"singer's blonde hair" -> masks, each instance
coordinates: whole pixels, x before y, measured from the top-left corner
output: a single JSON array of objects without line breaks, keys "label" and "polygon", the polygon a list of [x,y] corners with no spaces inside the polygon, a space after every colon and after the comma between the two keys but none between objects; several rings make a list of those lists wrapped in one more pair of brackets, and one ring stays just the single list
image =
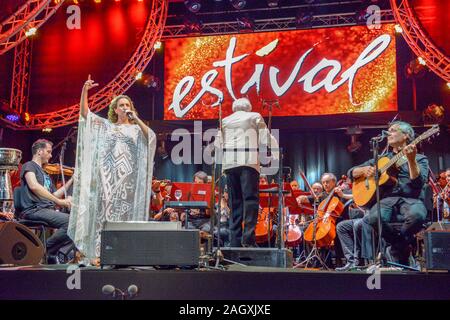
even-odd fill
[{"label": "singer's blonde hair", "polygon": [[118,120],[118,116],[116,112],[115,111],[118,105],[118,101],[123,98],[128,100],[130,104],[131,108],[131,110],[137,114],[137,112],[134,106],[133,102],[129,96],[125,95],[118,95],[120,96],[116,96],[111,102],[109,106],[108,115],[108,120],[112,122],[112,123],[116,123]]}]

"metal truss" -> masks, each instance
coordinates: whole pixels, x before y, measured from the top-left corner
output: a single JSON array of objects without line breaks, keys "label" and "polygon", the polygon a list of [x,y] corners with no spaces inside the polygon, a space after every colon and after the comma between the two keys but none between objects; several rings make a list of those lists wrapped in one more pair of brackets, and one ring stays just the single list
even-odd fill
[{"label": "metal truss", "polygon": [[402,29],[402,33],[405,40],[414,53],[419,57],[422,57],[426,62],[428,68],[440,77],[446,82],[450,82],[450,59],[431,41],[419,22],[408,0],[390,0],[392,9],[396,20],[400,25]]},{"label": "metal truss", "polygon": [[[154,43],[160,39],[162,34],[167,15],[168,4],[168,0],[153,0],[147,24],[142,38],[133,55],[121,71],[105,87],[89,98],[89,106],[91,111],[97,112],[108,106],[112,98],[126,91],[136,80],[136,74],[143,71],[146,67],[154,54]],[[2,118],[8,127],[18,130],[35,130],[65,126],[78,121],[79,117],[79,104],[78,104],[52,112],[31,115],[31,120],[26,124],[10,122]]]},{"label": "metal truss", "polygon": [[[355,13],[343,13],[339,14],[330,14],[314,15],[311,22],[303,27],[297,25],[296,17],[292,17],[265,19],[259,19],[254,21],[254,32],[285,30],[293,30],[305,28],[309,29],[314,28],[334,27],[345,26],[350,26],[358,24]],[[209,35],[232,34],[241,32],[243,30],[239,27],[238,20],[233,21],[221,22],[203,23],[201,31],[201,35]],[[186,33],[186,28],[184,24],[180,25],[166,25],[162,38],[172,38],[192,36],[196,34]],[[381,22],[384,23],[390,23],[395,22],[393,14],[391,10],[380,10]]]},{"label": "metal truss", "polygon": [[24,112],[28,112],[29,84],[30,86],[30,72],[32,56],[32,42],[27,38],[17,46],[15,48],[13,71],[12,84],[11,89],[10,108],[20,114]]},{"label": "metal truss", "polygon": [[0,23],[0,55],[1,55],[13,48],[23,41],[26,37],[26,31],[33,27],[37,29],[51,17],[64,2],[64,0],[62,0],[56,4],[54,0],[28,0],[25,4],[20,7],[16,12],[4,21]]}]

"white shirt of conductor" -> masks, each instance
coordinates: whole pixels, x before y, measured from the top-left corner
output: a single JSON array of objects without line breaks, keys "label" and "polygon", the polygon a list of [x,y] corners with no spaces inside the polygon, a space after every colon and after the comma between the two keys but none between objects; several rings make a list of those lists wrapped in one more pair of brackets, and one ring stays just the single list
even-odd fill
[{"label": "white shirt of conductor", "polygon": [[218,137],[215,144],[218,149],[223,148],[222,171],[241,166],[249,166],[260,172],[260,158],[258,155],[258,150],[267,151],[267,147],[271,147],[273,159],[279,159],[278,143],[274,136],[270,133],[262,116],[256,112],[251,112],[252,108],[250,101],[246,98],[241,98],[234,101],[232,107],[233,113],[222,120],[222,132],[219,132]]}]

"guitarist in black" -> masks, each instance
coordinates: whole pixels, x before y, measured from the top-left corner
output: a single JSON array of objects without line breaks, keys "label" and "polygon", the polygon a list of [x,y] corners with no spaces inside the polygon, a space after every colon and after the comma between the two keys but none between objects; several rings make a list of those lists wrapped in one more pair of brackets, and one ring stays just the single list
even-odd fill
[{"label": "guitarist in black", "polygon": [[[414,131],[410,124],[400,121],[396,121],[391,124],[388,130],[388,143],[392,150],[388,152],[387,157],[391,158],[401,151],[404,155],[394,165],[396,173],[389,172],[394,182],[380,189],[381,194],[380,201],[382,226],[382,236],[387,243],[386,256],[388,260],[406,265],[408,264],[409,246],[415,233],[419,231],[426,218],[427,211],[423,203],[419,198],[424,185],[428,180],[428,173],[429,167],[427,157],[417,153],[417,147],[410,142],[414,140]],[[362,252],[366,254],[366,258],[373,258],[367,254],[372,252],[371,229],[376,228],[378,221],[377,206],[375,202],[370,209],[370,213],[363,218],[363,235]],[[362,176],[373,177],[375,173],[373,158],[359,166],[350,169],[348,175],[354,179]],[[404,222],[399,231],[393,230],[389,224],[391,222]]]}]

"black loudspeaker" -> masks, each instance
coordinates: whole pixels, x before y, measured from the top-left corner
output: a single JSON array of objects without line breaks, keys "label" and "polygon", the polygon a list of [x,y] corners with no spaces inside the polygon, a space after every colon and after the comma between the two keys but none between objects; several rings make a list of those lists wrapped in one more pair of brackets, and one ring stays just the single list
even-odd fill
[{"label": "black loudspeaker", "polygon": [[13,222],[0,222],[0,264],[29,265],[39,264],[45,253],[45,249],[41,241],[30,229],[20,224]]},{"label": "black loudspeaker", "polygon": [[425,233],[425,248],[426,264],[426,268],[432,270],[450,270],[450,224],[441,224],[435,223],[430,227],[429,227]]},{"label": "black loudspeaker", "polygon": [[220,249],[225,259],[235,262],[250,266],[264,266],[268,267],[291,268],[293,265],[293,258],[292,251],[288,249],[268,248],[248,248],[226,247]]},{"label": "black loudspeaker", "polygon": [[199,264],[200,250],[200,241],[199,230],[103,230],[101,237],[101,254],[100,261],[101,265],[130,266],[196,266]]}]

